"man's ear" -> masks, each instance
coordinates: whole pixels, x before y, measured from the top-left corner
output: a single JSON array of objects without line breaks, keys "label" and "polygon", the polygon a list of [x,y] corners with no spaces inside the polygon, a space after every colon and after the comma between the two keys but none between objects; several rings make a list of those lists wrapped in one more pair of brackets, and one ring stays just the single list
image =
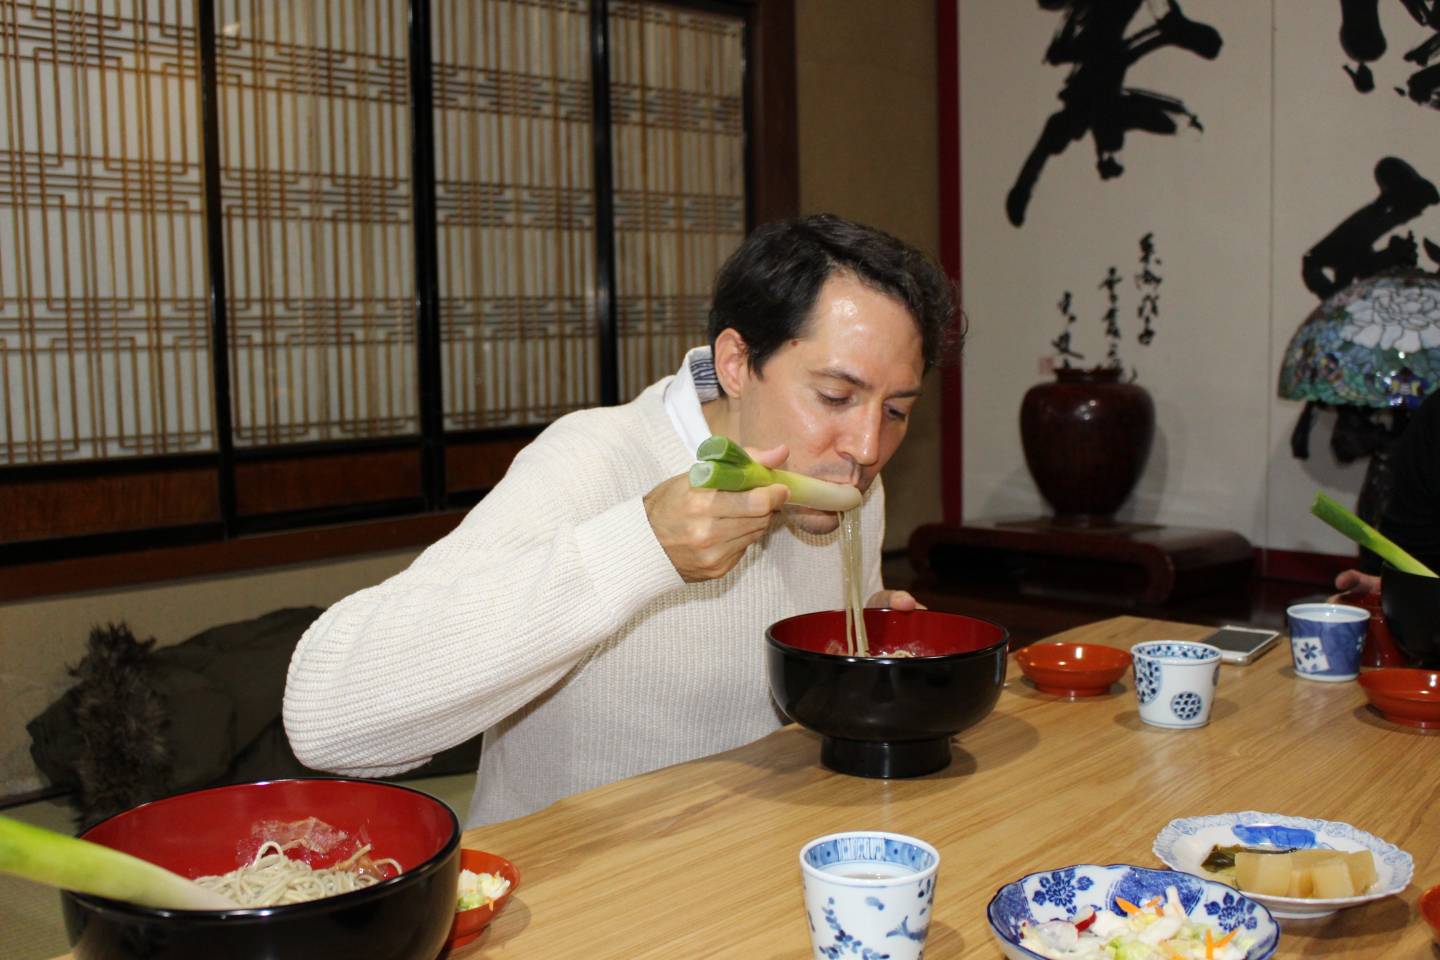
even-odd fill
[{"label": "man's ear", "polygon": [[727,396],[734,397],[741,396],[752,374],[749,363],[749,355],[748,348],[742,336],[733,328],[726,327],[717,337],[713,349],[713,362],[718,381]]}]

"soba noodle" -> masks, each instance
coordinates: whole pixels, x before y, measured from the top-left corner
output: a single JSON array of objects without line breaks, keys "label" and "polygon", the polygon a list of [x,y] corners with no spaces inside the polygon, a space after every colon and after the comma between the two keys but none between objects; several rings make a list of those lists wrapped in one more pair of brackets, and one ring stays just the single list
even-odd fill
[{"label": "soba noodle", "polygon": [[863,613],[864,606],[863,589],[863,554],[859,510],[855,509],[841,513],[842,585],[844,600],[846,631],[846,650],[850,656],[869,657],[868,639]]},{"label": "soba noodle", "polygon": [[315,869],[305,862],[288,858],[281,843],[268,839],[260,847],[250,863],[223,875],[196,878],[197,884],[232,898],[242,907],[263,907],[305,902],[348,892],[370,886],[385,878],[378,867],[389,865],[398,873],[402,871],[400,864],[392,859],[373,860],[362,866],[356,865],[372,848],[366,843],[346,859],[328,868]]},{"label": "soba noodle", "polygon": [[[841,513],[842,588],[844,595],[846,653],[851,656],[871,657],[864,615],[864,584],[863,569],[864,563],[859,508]],[[900,658],[913,656],[909,651],[895,650],[873,654],[877,656]]]}]

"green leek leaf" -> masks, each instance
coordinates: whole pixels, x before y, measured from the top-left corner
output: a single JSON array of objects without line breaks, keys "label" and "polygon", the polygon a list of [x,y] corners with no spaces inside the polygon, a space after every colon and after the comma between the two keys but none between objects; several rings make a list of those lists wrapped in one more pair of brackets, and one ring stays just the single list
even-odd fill
[{"label": "green leek leaf", "polygon": [[1318,491],[1310,512],[1349,539],[1379,556],[1397,570],[1408,573],[1434,577],[1435,573],[1426,566],[1333,499]]}]

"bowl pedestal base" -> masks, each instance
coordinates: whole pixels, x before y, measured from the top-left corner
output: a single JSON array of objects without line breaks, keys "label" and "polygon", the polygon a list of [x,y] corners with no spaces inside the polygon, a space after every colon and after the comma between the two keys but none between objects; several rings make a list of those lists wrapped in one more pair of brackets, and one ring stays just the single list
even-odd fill
[{"label": "bowl pedestal base", "polygon": [[881,741],[861,741],[828,737],[822,737],[821,763],[827,768],[848,775],[870,778],[904,778],[922,776],[945,768],[951,761],[950,737],[922,740],[885,742]]}]

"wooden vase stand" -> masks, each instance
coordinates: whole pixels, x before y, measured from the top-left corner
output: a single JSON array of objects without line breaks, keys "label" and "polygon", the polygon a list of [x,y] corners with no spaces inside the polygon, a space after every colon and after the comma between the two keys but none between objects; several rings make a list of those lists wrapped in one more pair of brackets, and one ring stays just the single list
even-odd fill
[{"label": "wooden vase stand", "polygon": [[909,540],[909,557],[920,579],[932,582],[1012,583],[1018,591],[1078,599],[1096,599],[1138,607],[1153,607],[1182,599],[1241,587],[1249,579],[1253,562],[1252,546],[1241,534],[1225,530],[1120,522],[1099,526],[1073,526],[1058,524],[1050,517],[977,519],[958,525],[930,524],[919,527]]}]

